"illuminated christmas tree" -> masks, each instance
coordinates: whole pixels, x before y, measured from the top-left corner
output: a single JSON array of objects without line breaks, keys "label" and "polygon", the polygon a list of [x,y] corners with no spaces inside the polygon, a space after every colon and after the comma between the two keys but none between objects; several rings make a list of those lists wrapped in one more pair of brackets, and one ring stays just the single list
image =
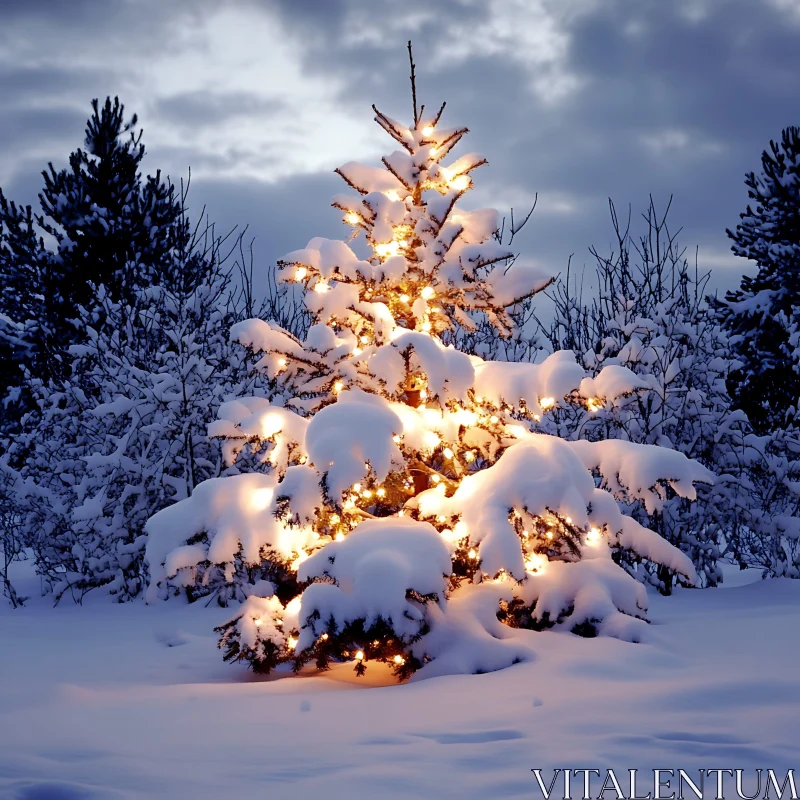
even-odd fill
[{"label": "illuminated christmas tree", "polygon": [[621,441],[571,442],[538,431],[544,417],[569,404],[589,415],[642,387],[641,380],[624,367],[610,366],[589,379],[570,351],[555,352],[539,364],[484,361],[442,344],[445,333],[489,321],[503,338],[513,334],[513,308],[548,285],[550,276],[514,263],[514,254],[503,244],[496,210],[463,211],[458,201],[472,188],[472,172],[487,161],[478,153],[448,158],[468,129],[442,126],[442,110],[430,116],[417,107],[412,61],[413,123],[407,127],[375,109],[375,120],[400,146],[377,168],[350,162],[337,171],[355,193],[335,196],[333,204],[368,248],[363,259],[345,242],[316,238],[281,262],[283,279],[302,285],[314,323],[303,342],[271,322],[255,319],[233,326],[232,338],[258,355],[257,368],[280,385],[277,396],[243,398],[223,405],[211,432],[223,441],[228,463],[261,463],[261,469],[206,481],[187,499],[159,513],[148,522],[149,600],[181,590],[248,598],[219,632],[226,659],[247,659],[257,671],[352,660],[360,674],[371,660],[391,663],[399,679],[426,665],[426,673],[490,671],[530,657],[529,641],[513,628],[552,628],[638,640],[645,624],[646,592],[611,558],[617,549],[632,549],[642,558],[667,566],[689,584],[696,578],[689,558],[623,512],[617,500],[640,499],[652,514],[669,494],[694,498],[694,481],[712,481],[709,471],[675,451]]}]

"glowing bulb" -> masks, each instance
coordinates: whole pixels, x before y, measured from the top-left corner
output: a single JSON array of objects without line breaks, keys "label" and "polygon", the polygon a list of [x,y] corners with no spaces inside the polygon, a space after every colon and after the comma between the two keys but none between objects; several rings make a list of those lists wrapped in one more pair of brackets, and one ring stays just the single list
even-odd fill
[{"label": "glowing bulb", "polygon": [[341,518],[338,514],[332,514],[330,517],[330,522],[335,525],[339,523]]},{"label": "glowing bulb", "polygon": [[587,401],[587,408],[589,412],[594,413],[602,408],[602,404],[598,398],[589,398]]},{"label": "glowing bulb", "polygon": [[453,180],[451,184],[453,188],[460,192],[464,191],[469,188],[470,184],[470,178],[466,175],[459,175]]},{"label": "glowing bulb", "polygon": [[355,657],[356,660],[361,661],[364,659],[364,655],[363,651],[360,650],[356,652]]},{"label": "glowing bulb", "polygon": [[422,289],[420,294],[423,299],[428,300],[435,295],[435,291],[431,286],[427,286]]},{"label": "glowing bulb", "polygon": [[296,269],[295,276],[295,280],[299,281],[303,280],[306,275],[308,271],[306,268],[301,266]]},{"label": "glowing bulb", "polygon": [[406,294],[402,294],[399,299],[403,303],[408,303],[410,299],[410,297]]},{"label": "glowing bulb", "polygon": [[475,560],[479,559],[478,558],[478,554],[476,550],[472,549],[471,549],[468,554],[470,559]]},{"label": "glowing bulb", "polygon": [[298,641],[295,637],[290,636],[287,641],[287,645],[289,649],[293,650],[297,647]]},{"label": "glowing bulb", "polygon": [[331,289],[328,283],[322,282],[317,282],[314,287],[314,291],[318,293],[323,293],[327,292]]},{"label": "glowing bulb", "polygon": [[552,397],[543,397],[545,398],[540,398],[539,403],[540,406],[543,410],[547,410],[555,405],[555,399]]},{"label": "glowing bulb", "polygon": [[495,424],[499,423],[499,419],[496,415],[492,415],[490,418],[490,423]]},{"label": "glowing bulb", "polygon": [[287,364],[287,360],[284,358],[282,358],[277,361],[279,367],[285,367]]},{"label": "glowing bulb", "polygon": [[343,541],[345,538],[344,533],[340,532],[338,532],[335,536],[335,541]]},{"label": "glowing bulb", "polygon": [[354,356],[358,356],[359,355],[363,352],[361,348],[357,347],[355,347],[352,352]]},{"label": "glowing bulb", "polygon": [[400,244],[396,241],[385,243],[380,243],[375,246],[375,251],[378,256],[382,258],[386,258],[395,255],[399,252]]},{"label": "glowing bulb", "polygon": [[372,497],[372,491],[367,489],[361,494],[364,498],[368,499]]},{"label": "glowing bulb", "polygon": [[393,201],[400,201],[400,196],[396,190],[389,190],[384,193],[387,198]]},{"label": "glowing bulb", "polygon": [[273,488],[261,488],[253,491],[250,499],[252,508],[255,510],[265,510],[269,505],[273,496]]},{"label": "glowing bulb", "polygon": [[392,437],[394,442],[398,444],[401,442],[401,438],[399,435],[395,435]]},{"label": "glowing bulb", "polygon": [[572,518],[570,517],[566,517],[565,520],[566,523],[568,524],[572,524]]},{"label": "glowing bulb", "polygon": [[428,393],[426,389],[422,389],[420,392],[420,398],[423,400],[427,400],[428,397]]},{"label": "glowing bulb", "polygon": [[396,655],[393,660],[396,664],[401,665],[405,664],[405,659],[401,656],[400,655]]},{"label": "glowing bulb", "polygon": [[377,496],[383,498],[386,494],[386,490],[383,488],[379,488],[376,492]]},{"label": "glowing bulb", "polygon": [[454,455],[453,451],[449,448],[444,448],[442,452],[443,452],[444,457],[448,459],[452,459]]},{"label": "glowing bulb", "polygon": [[367,335],[362,335],[360,338],[360,343],[365,344],[369,343],[370,339],[371,338]]},{"label": "glowing bulb", "polygon": [[434,132],[434,126],[432,125],[426,125],[422,130],[422,132],[423,136],[427,137],[431,136]]},{"label": "glowing bulb", "polygon": [[429,321],[425,321],[422,325],[422,331],[424,332],[428,332],[430,331],[432,327],[430,322]]},{"label": "glowing bulb", "polygon": [[469,451],[464,454],[464,457],[467,462],[473,462],[475,458],[475,454],[471,451]]},{"label": "glowing bulb", "polygon": [[432,476],[432,483],[437,484],[441,481],[441,477],[436,474]]},{"label": "glowing bulb", "polygon": [[345,215],[345,220],[348,224],[353,225],[357,225],[361,222],[361,217],[357,214],[353,212],[350,212]]},{"label": "glowing bulb", "polygon": [[355,483],[352,488],[354,492],[358,493],[361,492],[361,488],[362,488],[360,483]]},{"label": "glowing bulb", "polygon": [[467,528],[466,524],[462,521],[458,521],[455,525],[453,531],[460,539],[467,535]]},{"label": "glowing bulb", "polygon": [[546,538],[552,540],[553,538],[553,534],[552,532],[548,530],[546,533]]},{"label": "glowing bulb", "polygon": [[434,146],[435,147],[431,147],[429,153],[431,158],[435,158],[437,156],[438,152],[438,148]]},{"label": "glowing bulb", "polygon": [[591,546],[595,546],[599,544],[600,540],[600,530],[593,526],[589,531],[586,537],[586,543]]},{"label": "glowing bulb", "polygon": [[263,620],[260,618],[254,620],[254,623],[256,627],[260,627],[263,623]]},{"label": "glowing bulb", "polygon": [[344,387],[344,385],[342,381],[337,381],[334,383],[333,390],[336,394],[337,393],[341,392]]},{"label": "glowing bulb", "polygon": [[328,633],[323,633],[320,638],[323,641],[327,641],[329,637]]}]

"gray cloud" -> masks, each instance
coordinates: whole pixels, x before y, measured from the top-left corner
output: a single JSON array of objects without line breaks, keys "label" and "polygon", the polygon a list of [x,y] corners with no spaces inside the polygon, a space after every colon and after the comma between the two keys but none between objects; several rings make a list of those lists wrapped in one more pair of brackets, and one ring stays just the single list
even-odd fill
[{"label": "gray cloud", "polygon": [[488,156],[490,164],[478,174],[476,200],[520,208],[539,191],[540,205],[520,245],[523,254],[560,269],[572,252],[578,264],[588,262],[587,245],[608,242],[607,196],[623,207],[643,208],[651,191],[662,205],[674,193],[673,224],[684,228],[681,238],[716,270],[715,285],[725,288],[737,280],[743,265],[729,256],[724,228],[734,226],[746,202],[743,173],[758,166],[761,150],[788,124],[799,123],[800,13],[781,0],[539,0],[446,0],[411,10],[390,0],[280,0],[219,5],[211,2],[49,3],[39,0],[0,10],[0,80],[0,155],[0,185],[29,193],[47,159],[64,162],[69,151],[79,144],[90,97],[119,93],[130,110],[139,110],[149,154],[146,167],[180,177],[191,165],[196,195],[223,224],[248,223],[258,236],[257,255],[269,262],[315,235],[343,236],[328,197],[340,188],[328,171],[347,159],[372,159],[395,146],[374,128],[370,103],[403,120],[410,116],[405,40],[414,38],[421,101],[432,107],[447,99],[446,124],[467,124],[473,133],[463,144]]}]

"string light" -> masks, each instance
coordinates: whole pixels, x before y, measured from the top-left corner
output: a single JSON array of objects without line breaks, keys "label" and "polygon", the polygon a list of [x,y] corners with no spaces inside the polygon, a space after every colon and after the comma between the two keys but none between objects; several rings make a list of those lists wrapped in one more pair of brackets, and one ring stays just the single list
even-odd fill
[{"label": "string light", "polygon": [[279,367],[285,367],[287,364],[287,360],[284,358],[282,358],[277,361]]},{"label": "string light", "polygon": [[433,148],[432,146],[429,152],[431,158],[435,158],[437,156],[438,152],[438,148],[434,146]]},{"label": "string light", "polygon": [[353,212],[346,213],[345,220],[349,225],[358,225],[361,221],[361,216]]},{"label": "string light", "polygon": [[254,620],[254,623],[256,627],[260,627],[263,623],[263,620],[260,618],[258,618]]},{"label": "string light", "polygon": [[399,299],[403,303],[408,303],[410,299],[410,297],[406,294],[402,294]]},{"label": "string light", "polygon": [[363,651],[359,650],[360,651],[357,651],[355,655],[355,659],[358,661],[362,661],[364,659],[364,655]]},{"label": "string light", "polygon": [[357,347],[355,347],[352,352],[354,356],[358,356],[359,355],[363,352],[361,348]]},{"label": "string light", "polygon": [[401,441],[401,436],[395,434],[392,438],[395,443],[399,444]]},{"label": "string light", "polygon": [[338,393],[341,392],[344,387],[344,385],[342,381],[336,381],[334,384],[333,389],[334,393]]},{"label": "string light", "polygon": [[475,454],[471,451],[467,451],[464,455],[465,460],[470,463],[474,461],[475,457]]},{"label": "string light", "polygon": [[324,293],[329,291],[331,287],[327,283],[323,282],[317,282],[314,287],[314,291],[318,293]]},{"label": "string light", "polygon": [[327,633],[323,633],[320,638],[323,641],[327,641],[329,637],[328,633],[326,632]]},{"label": "string light", "polygon": [[290,636],[287,641],[287,645],[289,649],[293,650],[297,647],[298,641],[295,637],[291,636]]},{"label": "string light", "polygon": [[470,178],[466,175],[460,175],[455,178],[452,182],[452,187],[458,191],[464,191],[469,188],[470,184]]},{"label": "string light", "polygon": [[304,267],[301,266],[296,269],[295,276],[295,280],[299,281],[303,280],[307,274],[308,270]]},{"label": "string light", "polygon": [[360,336],[360,340],[362,344],[366,344],[370,342],[370,338],[367,334]]},{"label": "string light", "polygon": [[459,520],[455,525],[453,530],[455,534],[459,539],[464,538],[467,534],[467,527],[465,522]]},{"label": "string light", "polygon": [[422,329],[424,332],[428,332],[431,330],[432,326],[430,322],[426,320],[422,325]]},{"label": "string light", "polygon": [[355,483],[352,488],[354,492],[359,493],[361,492],[361,488],[362,488],[360,483]]},{"label": "string light", "polygon": [[399,201],[401,198],[396,190],[389,190],[384,193],[387,198],[393,201]]},{"label": "string light", "polygon": [[401,246],[398,241],[392,241],[387,243],[380,243],[375,246],[375,251],[379,257],[386,258],[392,256],[397,255]]},{"label": "string light", "polygon": [[601,409],[603,405],[598,398],[589,398],[587,401],[587,408],[589,412],[593,413]]},{"label": "string light", "polygon": [[555,399],[552,397],[546,397],[544,398],[540,398],[539,403],[540,407],[544,410],[547,410],[555,405]]},{"label": "string light", "polygon": [[473,560],[477,560],[478,558],[478,554],[476,550],[475,549],[471,549],[468,554],[469,558]]},{"label": "string light", "polygon": [[341,519],[339,515],[334,513],[330,517],[330,522],[335,525],[340,523]]},{"label": "string light", "polygon": [[444,457],[448,459],[452,459],[454,455],[453,451],[449,448],[444,448],[442,452],[443,452]]},{"label": "string light", "polygon": [[420,398],[423,400],[427,400],[428,397],[428,393],[426,389],[422,389],[420,392]]},{"label": "string light", "polygon": [[490,418],[490,423],[495,424],[499,423],[499,419],[496,415],[492,415]]},{"label": "string light", "polygon": [[386,491],[385,489],[381,487],[376,491],[376,495],[381,498],[385,496],[386,495]]},{"label": "string light", "polygon": [[429,286],[425,286],[421,291],[421,297],[426,300],[431,299],[435,294],[435,290]]},{"label": "string light", "polygon": [[436,484],[440,483],[441,479],[441,477],[437,474],[433,474],[432,479],[433,483]]},{"label": "string light", "polygon": [[434,132],[434,130],[435,130],[433,125],[426,125],[422,130],[422,132],[423,136],[427,137],[431,136]]},{"label": "string light", "polygon": [[400,665],[404,665],[405,663],[405,659],[400,655],[396,655],[393,660],[396,664]]}]

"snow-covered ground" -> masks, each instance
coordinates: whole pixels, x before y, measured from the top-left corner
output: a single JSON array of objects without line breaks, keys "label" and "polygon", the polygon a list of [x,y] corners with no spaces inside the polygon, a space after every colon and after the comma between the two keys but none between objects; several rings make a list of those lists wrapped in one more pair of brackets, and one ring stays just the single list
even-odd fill
[{"label": "snow-covered ground", "polygon": [[[54,609],[38,599],[19,611],[0,604],[0,797],[59,800],[78,798],[387,798],[542,797],[530,769],[556,768],[775,768],[800,768],[800,581],[778,580],[745,584],[733,573],[727,589],[680,592],[672,598],[651,597],[651,624],[647,643],[631,644],[607,638],[589,640],[566,634],[523,632],[535,646],[537,660],[492,674],[442,677],[397,686],[377,665],[370,666],[366,678],[356,679],[350,666],[340,666],[323,677],[305,676],[266,680],[222,662],[211,627],[231,614],[226,609],[170,603],[113,605],[99,598],[79,608],[66,602]],[[30,594],[36,585],[23,581],[19,588]]]}]

